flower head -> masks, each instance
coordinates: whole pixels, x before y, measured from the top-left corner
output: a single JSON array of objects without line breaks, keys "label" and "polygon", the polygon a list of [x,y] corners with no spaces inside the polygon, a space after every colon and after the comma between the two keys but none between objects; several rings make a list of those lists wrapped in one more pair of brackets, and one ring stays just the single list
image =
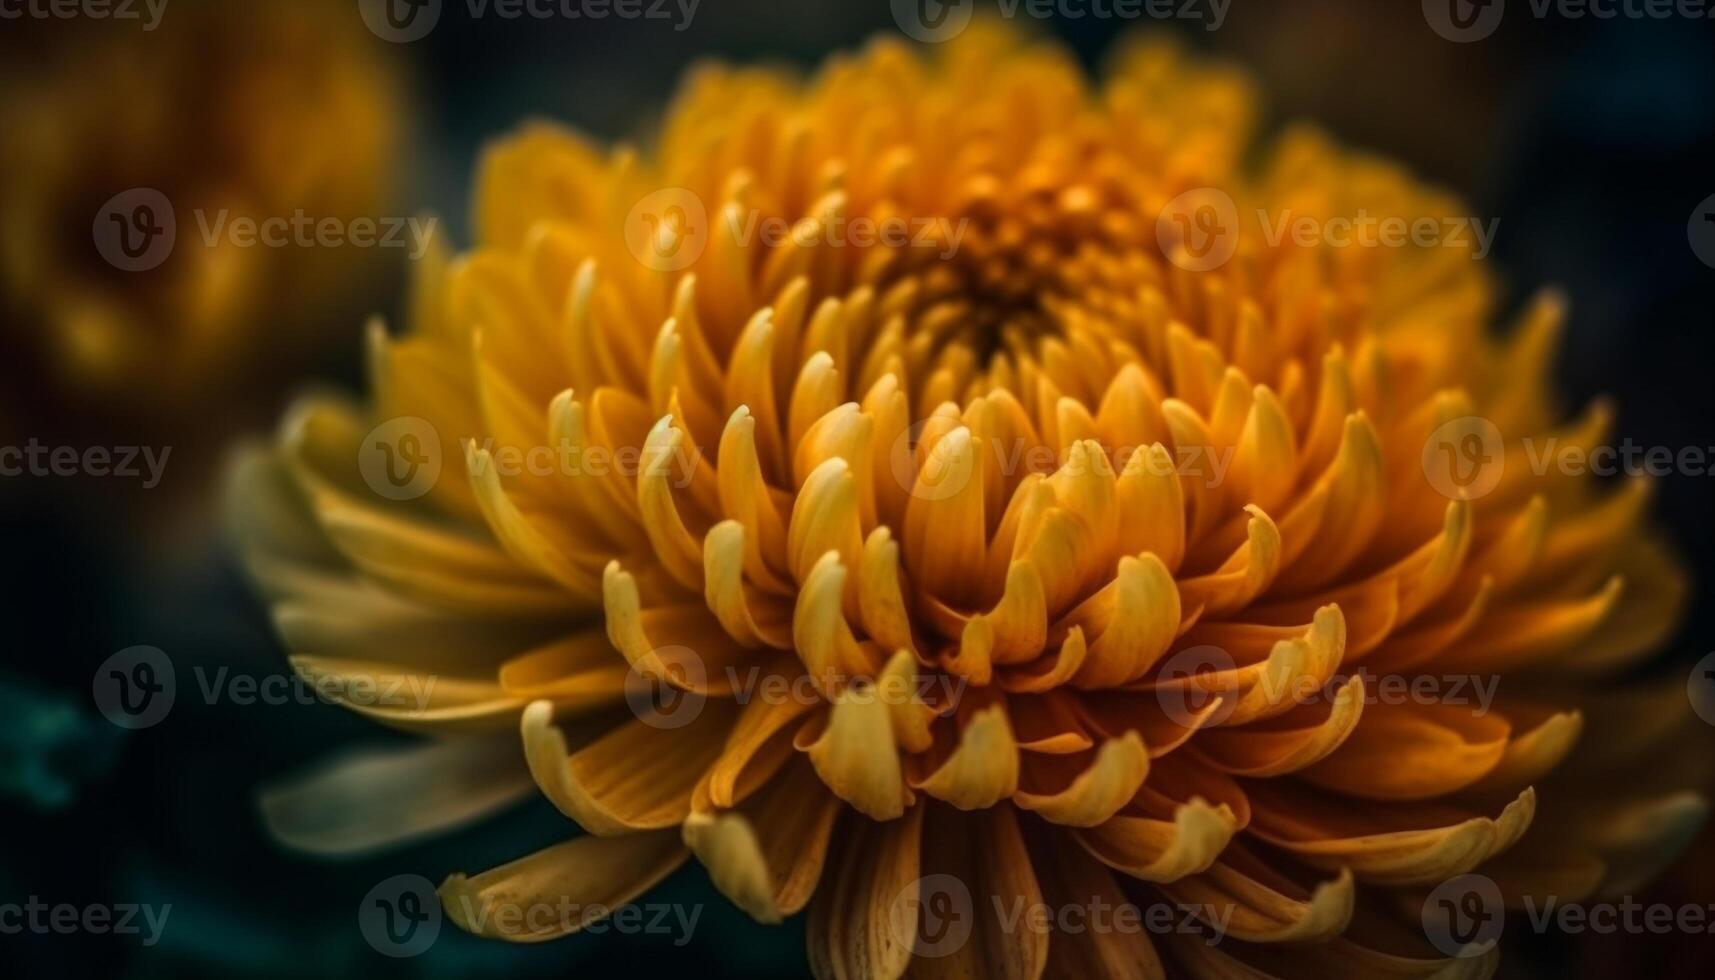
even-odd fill
[{"label": "flower head", "polygon": [[[808,909],[812,965],[819,976],[1180,974],[1434,972],[1451,954],[1422,941],[1400,901],[1481,866],[1525,888],[1535,873],[1590,886],[1701,815],[1684,796],[1610,800],[1662,819],[1566,828],[1542,854],[1497,871],[1544,807],[1536,790],[1579,738],[1581,686],[1649,651],[1671,626],[1680,577],[1642,524],[1643,486],[1615,490],[1525,465],[1518,441],[1557,425],[1546,374],[1561,307],[1544,298],[1505,343],[1487,337],[1493,292],[1473,242],[1347,244],[1278,227],[1458,216],[1457,203],[1306,131],[1284,135],[1249,169],[1251,97],[1243,78],[1149,45],[1128,51],[1098,92],[1062,54],[980,27],[930,58],[883,42],[806,80],[713,68],[695,75],[650,152],[612,151],[537,125],[491,152],[479,185],[476,250],[424,268],[410,334],[374,337],[370,406],[314,400],[292,415],[279,452],[252,458],[237,485],[252,552],[298,666],[380,721],[447,734],[521,731],[527,769],[541,791],[591,835],[442,886],[448,912],[465,927],[521,940],[564,934],[571,920],[509,932],[470,912],[488,901],[629,901],[694,853],[731,900],[766,922]],[[1169,935],[1006,922],[1004,909],[1108,905],[1130,899],[1205,910]],[[390,675],[439,679],[426,705],[361,704],[356,692]],[[969,913],[959,942],[926,925],[948,896]],[[1601,439],[1601,407],[1556,433],[1568,445]],[[1431,679],[1489,682],[1480,711]],[[1489,951],[1458,968],[1493,969]]]}]

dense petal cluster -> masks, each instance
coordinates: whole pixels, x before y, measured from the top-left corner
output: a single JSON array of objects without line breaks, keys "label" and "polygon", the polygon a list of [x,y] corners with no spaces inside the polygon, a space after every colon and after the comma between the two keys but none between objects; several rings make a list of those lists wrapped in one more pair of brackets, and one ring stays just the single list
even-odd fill
[{"label": "dense petal cluster", "polygon": [[[1562,427],[1546,377],[1561,309],[1545,297],[1504,343],[1488,337],[1493,289],[1470,241],[1354,246],[1271,232],[1285,219],[1457,217],[1460,206],[1386,165],[1293,130],[1252,158],[1251,95],[1243,78],[1156,46],[1128,48],[1098,91],[1063,54],[981,27],[928,56],[885,41],[808,79],[711,67],[692,78],[650,152],[606,151],[562,130],[536,125],[491,151],[478,184],[476,249],[422,269],[409,334],[374,333],[370,405],[314,398],[292,414],[279,449],[249,457],[234,486],[252,564],[301,671],[384,723],[461,737],[403,759],[389,792],[429,807],[377,802],[343,831],[293,829],[312,789],[270,801],[282,833],[324,851],[373,842],[383,816],[421,833],[511,796],[496,759],[522,751],[531,781],[590,835],[442,887],[448,912],[465,927],[511,939],[549,939],[578,925],[557,919],[518,933],[470,912],[485,902],[626,902],[694,854],[731,899],[765,922],[809,909],[811,964],[819,977],[1485,974],[1496,954],[1456,958],[1424,941],[1416,916],[1424,891],[1480,866],[1513,892],[1547,880],[1564,896],[1644,866],[1702,815],[1696,799],[1645,786],[1551,814],[1549,780],[1593,717],[1579,708],[1593,678],[1633,663],[1670,630],[1682,590],[1672,561],[1642,523],[1646,492],[1528,465],[1524,436],[1587,447],[1604,438],[1603,406]],[[1224,912],[1154,937],[1135,930],[1007,926],[995,909],[1130,901]],[[917,928],[928,889],[951,879],[963,890],[974,932],[949,947]],[[403,425],[384,462],[440,474],[399,499],[355,465]],[[436,681],[426,701],[395,705],[362,698],[395,677]],[[1621,725],[1657,709],[1641,699],[1608,712]],[[1478,706],[1447,679],[1475,681],[1494,696]],[[668,689],[638,705],[639,677]]]}]

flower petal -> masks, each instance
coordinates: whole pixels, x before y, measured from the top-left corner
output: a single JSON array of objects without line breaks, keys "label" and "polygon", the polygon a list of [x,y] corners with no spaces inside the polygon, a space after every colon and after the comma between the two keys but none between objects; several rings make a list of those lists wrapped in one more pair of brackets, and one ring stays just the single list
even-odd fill
[{"label": "flower petal", "polygon": [[508,737],[423,742],[403,749],[384,748],[350,751],[288,781],[263,788],[257,798],[265,825],[277,841],[296,850],[323,856],[351,856],[371,854],[454,829],[525,799],[533,788],[514,741]]},{"label": "flower petal", "polygon": [[634,900],[677,869],[688,855],[676,829],[611,838],[579,837],[474,876],[454,872],[441,884],[439,892],[446,914],[457,926],[482,937],[517,942],[540,942],[575,933],[605,917],[589,917],[588,910],[611,910]]},{"label": "flower petal", "polygon": [[807,940],[811,971],[820,980],[898,980],[910,964],[917,906],[901,899],[909,889],[914,893],[919,879],[923,807],[912,807],[902,819],[881,823],[848,820],[840,828],[850,834],[839,842],[839,858],[830,881],[818,893],[811,905]]},{"label": "flower petal", "polygon": [[821,876],[835,820],[840,811],[839,800],[826,791],[807,762],[800,761],[739,810],[690,814],[682,828],[685,843],[707,868],[714,883],[721,892],[760,922],[777,923],[801,910],[808,903]]},{"label": "flower petal", "polygon": [[1024,809],[1036,812],[1049,821],[1066,826],[1091,827],[1104,823],[1131,800],[1144,783],[1149,769],[1149,757],[1142,739],[1133,731],[1103,743],[1089,760],[1088,767],[1062,786],[1042,785],[1029,777],[1049,769],[1045,761],[1037,760],[1026,766],[1025,786],[1040,785],[1039,793],[1021,790],[1013,795],[1014,803]]},{"label": "flower petal", "polygon": [[1239,823],[1226,805],[1212,806],[1198,797],[1178,807],[1171,821],[1121,815],[1093,828],[1076,832],[1078,841],[1093,855],[1104,863],[1130,876],[1151,882],[1170,882],[1205,871],[1217,860],[1237,829]]},{"label": "flower petal", "polygon": [[683,729],[656,727],[633,717],[573,752],[563,731],[554,724],[552,703],[535,701],[523,712],[521,728],[528,768],[544,794],[565,814],[594,835],[609,836],[676,826],[690,813],[693,794],[701,779],[718,758],[736,710],[727,701],[713,700],[702,707],[702,714]]}]

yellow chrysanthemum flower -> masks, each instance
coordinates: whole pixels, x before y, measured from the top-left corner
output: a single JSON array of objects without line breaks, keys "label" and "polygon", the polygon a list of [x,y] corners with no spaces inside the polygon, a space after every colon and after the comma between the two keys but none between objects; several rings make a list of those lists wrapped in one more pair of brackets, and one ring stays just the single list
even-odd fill
[{"label": "yellow chrysanthemum flower", "polygon": [[[352,248],[246,246],[233,235],[208,236],[244,219],[374,220],[385,195],[384,163],[397,155],[401,110],[391,71],[347,4],[332,0],[287,4],[245,4],[190,0],[163,8],[158,24],[116,20],[68,33],[60,22],[33,47],[28,33],[16,37],[5,68],[10,96],[1,112],[0,269],[21,385],[159,421],[187,425],[211,400],[246,390],[259,373],[305,357],[311,332],[367,272]],[[131,225],[118,233],[135,255],[101,252],[110,219]]]},{"label": "yellow chrysanthemum flower", "polygon": [[[892,42],[832,62],[813,80],[709,68],[695,75],[651,152],[604,152],[573,134],[537,125],[491,152],[479,182],[476,250],[422,269],[411,334],[373,337],[373,405],[311,399],[289,418],[280,449],[248,458],[233,486],[251,561],[302,674],[378,721],[452,738],[404,758],[356,820],[315,808],[376,778],[377,762],[269,798],[270,819],[295,844],[333,852],[432,830],[514,797],[501,759],[522,752],[534,784],[589,834],[441,888],[447,913],[468,929],[520,941],[574,932],[576,917],[502,926],[490,905],[620,905],[695,855],[730,899],[769,923],[808,908],[809,949],[817,976],[1471,975],[1493,971],[1495,952],[1460,959],[1429,945],[1416,921],[1425,891],[1480,866],[1511,894],[1547,882],[1563,897],[1648,868],[1702,816],[1697,799],[1639,781],[1553,812],[1550,775],[1598,713],[1622,732],[1661,700],[1580,711],[1591,679],[1631,663],[1670,631],[1682,589],[1675,566],[1642,526],[1644,493],[1528,466],[1518,443],[1555,425],[1546,372],[1561,310],[1544,299],[1506,344],[1486,336],[1493,291],[1471,243],[1348,248],[1269,232],[1277,216],[1453,218],[1459,205],[1306,132],[1285,135],[1248,171],[1252,102],[1244,80],[1152,46],[1129,50],[1098,93],[1066,56],[982,27],[926,58]],[[1127,901],[1225,910],[1203,933],[1008,925],[992,910]],[[964,888],[969,936],[951,945],[917,927],[930,887]],[[1408,699],[1382,697],[1387,681],[1498,679],[1481,711],[1442,686]],[[1667,727],[1601,745],[1573,788]],[[1557,435],[1562,445],[1593,445],[1607,420],[1600,408]],[[672,696],[627,699],[640,676]]]}]

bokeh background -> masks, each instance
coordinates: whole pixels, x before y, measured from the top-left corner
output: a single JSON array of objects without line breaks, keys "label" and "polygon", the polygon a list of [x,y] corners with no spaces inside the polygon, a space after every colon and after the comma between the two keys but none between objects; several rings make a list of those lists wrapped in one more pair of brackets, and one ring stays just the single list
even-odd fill
[{"label": "bokeh background", "polygon": [[[427,955],[394,961],[371,950],[358,930],[357,907],[370,888],[393,874],[477,870],[564,838],[567,822],[542,799],[442,839],[352,863],[289,854],[266,836],[255,792],[345,747],[384,744],[388,734],[328,704],[239,705],[186,696],[192,667],[267,678],[287,671],[283,655],[220,537],[220,466],[235,440],[266,435],[293,392],[311,384],[360,390],[364,319],[402,314],[409,259],[398,249],[185,250],[151,273],[122,273],[101,260],[91,229],[105,201],[133,187],[157,187],[179,205],[180,239],[198,234],[189,206],[265,214],[440,216],[455,246],[468,241],[467,192],[483,145],[532,117],[562,120],[603,139],[644,139],[682,72],[704,58],[803,66],[896,28],[888,0],[702,0],[684,31],[666,21],[473,18],[464,0],[450,0],[427,38],[395,45],[366,30],[355,0],[170,0],[157,27],[84,17],[0,20],[0,446],[171,446],[163,480],[0,476],[0,593],[6,633],[0,651],[0,901],[172,904],[160,943],[84,935],[0,935],[0,974],[137,977],[803,975],[802,921],[761,928],[716,896],[694,861],[650,899],[705,905],[690,943],[608,934],[519,949],[472,940],[448,926]],[[1438,35],[1412,0],[1233,0],[1219,31],[1200,20],[1050,19],[1025,26],[1059,38],[1095,72],[1118,35],[1170,30],[1195,49],[1243,63],[1260,80],[1268,127],[1311,119],[1343,140],[1400,160],[1501,222],[1492,259],[1513,309],[1544,284],[1564,288],[1572,307],[1559,373],[1569,409],[1607,393],[1619,404],[1616,436],[1647,446],[1715,447],[1714,276],[1687,237],[1715,184],[1715,20],[1536,17],[1518,0],[1491,37],[1459,45]],[[1708,975],[1715,936],[1509,937],[1505,976]],[[1679,640],[1649,670],[1681,676],[1713,647],[1715,615],[1702,600],[1715,571],[1715,475],[1666,477],[1656,507],[1694,570],[1697,596]],[[166,722],[136,733],[110,726],[91,704],[92,673],[110,654],[138,643],[163,648],[179,667],[181,696]],[[1647,900],[1715,902],[1715,852],[1703,844]]]}]

